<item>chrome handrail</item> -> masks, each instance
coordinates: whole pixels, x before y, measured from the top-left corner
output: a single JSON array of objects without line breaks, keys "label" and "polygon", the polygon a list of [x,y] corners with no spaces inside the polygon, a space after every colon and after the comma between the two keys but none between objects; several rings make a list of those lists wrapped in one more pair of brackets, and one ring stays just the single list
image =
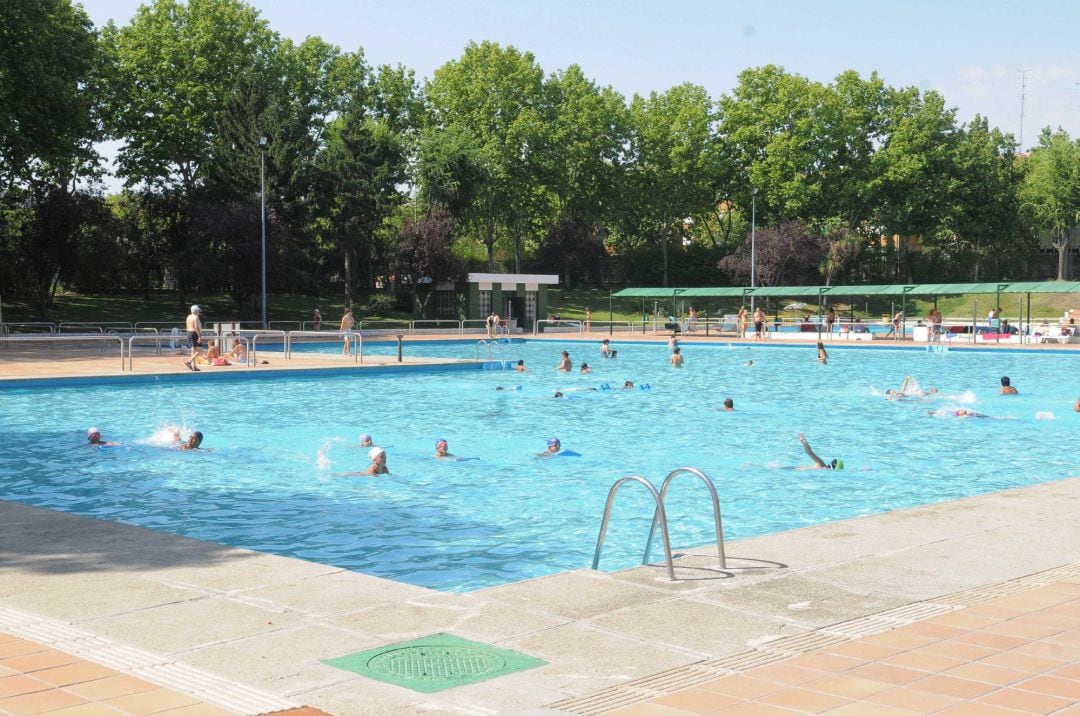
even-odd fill
[{"label": "chrome handrail", "polygon": [[[718,495],[712,480],[704,473],[696,468],[682,467],[674,470],[665,477],[660,492],[660,501],[663,506],[670,484],[674,477],[681,474],[692,474],[698,476],[705,484],[710,494],[713,510],[718,553],[720,568],[727,569],[724,544],[721,511]],[[643,563],[648,563],[649,555],[654,534],[660,514],[658,509],[654,515],[643,557]]]},{"label": "chrome handrail", "polygon": [[283,351],[283,356],[286,349],[287,336],[287,332],[283,331],[248,331],[243,330],[231,332],[242,337],[245,333],[250,334],[252,338],[251,345],[251,350],[249,354],[252,365],[257,365],[257,347],[259,338],[279,337],[282,339]]},{"label": "chrome handrail", "polygon": [[17,343],[24,342],[31,343],[35,342],[49,344],[52,348],[52,344],[76,341],[96,341],[100,342],[117,340],[120,348],[121,372],[124,372],[124,343],[121,336],[114,334],[86,335],[64,335],[51,334],[15,335],[0,336],[0,343]]},{"label": "chrome handrail", "polygon": [[651,482],[641,476],[631,475],[617,480],[612,486],[608,495],[592,564],[592,569],[598,569],[603,543],[615,496],[619,488],[624,484],[631,481],[641,483],[649,490],[653,497],[656,505],[656,513],[659,517],[667,567],[668,577],[671,581],[676,581],[675,577],[666,516],[661,496]]},{"label": "chrome handrail", "polygon": [[347,333],[350,338],[350,353],[354,358],[354,363],[363,363],[363,347],[362,334],[358,331],[353,331],[292,331],[287,333],[285,340],[285,357],[291,359],[292,351],[292,342],[294,338],[300,338],[311,337],[325,339],[336,338],[343,341]]},{"label": "chrome handrail", "polygon": [[7,329],[10,334],[10,327],[46,328],[50,335],[56,333],[56,327],[54,323],[50,322],[7,322],[0,325]]},{"label": "chrome handrail", "polygon": [[498,363],[501,368],[505,368],[505,361],[498,338],[489,340],[485,339],[477,340],[474,359],[475,362],[480,362],[479,355],[480,348],[483,344],[487,351],[487,363],[495,363],[496,361],[492,347],[493,345],[498,352]]}]

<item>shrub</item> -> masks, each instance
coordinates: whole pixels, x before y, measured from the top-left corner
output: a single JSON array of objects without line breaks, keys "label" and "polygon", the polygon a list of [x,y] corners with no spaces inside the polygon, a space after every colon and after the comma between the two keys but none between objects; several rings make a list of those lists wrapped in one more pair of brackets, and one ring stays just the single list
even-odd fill
[{"label": "shrub", "polygon": [[375,293],[370,296],[367,303],[367,309],[372,314],[384,317],[392,313],[395,309],[397,301],[393,295],[388,293]]}]

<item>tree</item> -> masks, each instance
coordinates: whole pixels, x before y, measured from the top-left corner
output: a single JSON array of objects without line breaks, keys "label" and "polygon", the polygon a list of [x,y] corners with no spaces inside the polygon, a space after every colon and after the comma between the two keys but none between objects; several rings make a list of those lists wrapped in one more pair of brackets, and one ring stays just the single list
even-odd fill
[{"label": "tree", "polygon": [[[759,227],[756,231],[754,251],[757,285],[768,286],[815,282],[816,270],[822,259],[822,241],[813,235],[800,220],[782,222],[775,227]],[[751,243],[748,235],[745,244],[735,253],[720,260],[719,267],[729,273],[736,282],[748,284],[751,271]]]},{"label": "tree", "polygon": [[454,240],[452,216],[446,211],[438,209],[417,220],[407,220],[401,229],[400,240],[392,258],[391,267],[399,282],[411,288],[413,312],[422,307],[417,296],[421,284],[426,283],[433,287],[444,281],[459,282],[465,274],[465,267],[454,253],[452,247]]},{"label": "tree", "polygon": [[0,4],[0,192],[18,180],[25,180],[33,164],[70,167],[74,156],[95,160],[90,143],[97,138],[95,93],[91,91],[101,70],[96,38],[89,19],[82,7],[67,0],[6,0]]},{"label": "tree", "polygon": [[1048,234],[1054,247],[1058,251],[1057,280],[1065,279],[1065,256],[1070,246],[1072,237],[1080,220],[1080,140],[1072,141],[1063,129],[1053,133],[1048,126],[1041,132],[1038,146],[1033,149],[1027,164],[1027,172],[1020,191],[1022,210],[1034,228]]}]

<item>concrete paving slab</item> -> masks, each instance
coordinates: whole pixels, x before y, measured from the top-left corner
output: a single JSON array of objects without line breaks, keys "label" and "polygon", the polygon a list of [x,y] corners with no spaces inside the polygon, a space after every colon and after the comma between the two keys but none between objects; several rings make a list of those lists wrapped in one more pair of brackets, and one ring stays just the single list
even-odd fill
[{"label": "concrete paving slab", "polygon": [[320,663],[329,656],[348,654],[380,646],[384,641],[370,635],[320,624],[280,630],[252,637],[209,646],[184,653],[184,661],[194,666],[270,691],[287,695],[324,687],[353,679],[355,675]]},{"label": "concrete paving slab", "polygon": [[83,581],[81,590],[58,589],[54,578],[50,584],[39,584],[34,588],[5,594],[7,606],[32,610],[44,608],[52,617],[75,623],[89,619],[94,619],[139,611],[158,606],[207,597],[204,591],[169,586],[135,577],[119,575],[112,577]]},{"label": "concrete paving slab", "polygon": [[391,602],[399,602],[426,596],[430,590],[394,581],[347,571],[337,571],[313,576],[296,582],[282,583],[235,592],[235,596],[256,602],[263,601],[285,606],[301,613],[314,616],[330,616],[355,612],[365,608]]},{"label": "concrete paving slab", "polygon": [[485,598],[502,601],[508,604],[557,615],[571,619],[582,619],[631,605],[667,599],[667,595],[661,591],[615,580],[601,572],[578,570],[481,590]]},{"label": "concrete paving slab", "polygon": [[328,617],[327,622],[338,626],[381,635],[385,643],[421,637],[441,632],[453,631],[458,621],[465,612],[454,606],[440,606],[430,603],[418,603],[386,604],[348,614]]},{"label": "concrete paving slab", "polygon": [[770,640],[802,633],[807,629],[773,616],[763,616],[725,607],[715,603],[688,598],[679,597],[662,602],[624,609],[591,619],[591,624],[613,632],[637,638],[650,643],[676,649],[686,649],[711,657],[742,651]]},{"label": "concrete paving slab", "polygon": [[792,573],[781,578],[747,583],[727,589],[706,591],[695,594],[694,598],[718,604],[730,609],[749,614],[773,617],[803,628],[812,629],[843,621],[854,611],[871,614],[907,604],[910,600],[890,594],[845,589],[829,581]]},{"label": "concrete paving slab", "polygon": [[342,568],[310,562],[234,548],[229,551],[221,551],[211,563],[196,566],[164,564],[158,566],[150,578],[167,583],[222,592],[244,591],[272,585],[296,583],[306,579],[342,572]]},{"label": "concrete paving slab", "polygon": [[210,596],[202,599],[164,605],[124,615],[85,620],[81,625],[107,637],[155,651],[172,654],[229,640],[267,634],[289,627],[298,627],[304,623],[304,618],[292,613],[274,612],[220,596]]}]

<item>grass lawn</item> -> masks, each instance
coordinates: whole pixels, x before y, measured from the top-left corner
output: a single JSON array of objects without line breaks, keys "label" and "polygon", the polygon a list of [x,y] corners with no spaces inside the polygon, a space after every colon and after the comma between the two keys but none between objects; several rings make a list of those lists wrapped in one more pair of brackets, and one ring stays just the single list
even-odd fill
[{"label": "grass lawn", "polygon": [[[59,294],[46,320],[57,322],[154,321],[183,322],[191,302],[200,305],[204,322],[235,320],[239,314],[233,301],[225,295],[193,296],[182,306],[176,293],[156,293],[147,300],[139,296],[91,296],[75,294]],[[309,321],[316,306],[320,309],[325,326],[336,326],[343,313],[343,300],[287,295],[270,295],[268,319],[272,321]],[[584,319],[585,308],[590,307],[593,321],[609,321],[609,295],[607,289],[549,289],[548,294],[549,311],[567,319]],[[664,316],[672,312],[672,299],[612,298],[610,304],[611,320],[641,322],[643,309],[650,316],[658,309]],[[974,312],[980,319],[985,318],[994,300],[993,294],[940,297],[936,305],[947,318],[970,317]],[[1031,316],[1041,318],[1059,317],[1068,309],[1080,309],[1080,296],[1073,294],[1033,294]],[[900,310],[901,301],[877,299],[833,304],[842,317],[848,317],[852,309],[858,318],[876,320]],[[692,304],[702,315],[737,314],[740,304],[739,299],[679,299],[679,312],[682,316]],[[2,311],[4,322],[40,321],[30,303],[5,298]],[[772,299],[765,302],[767,314],[793,318],[816,314],[817,306],[811,303],[801,310],[784,311],[783,306],[800,299]],[[411,319],[407,312],[376,315],[366,309],[367,296],[359,296],[355,312],[359,320]],[[1001,294],[1002,317],[1015,321],[1019,313],[1018,300],[1023,294]],[[934,302],[913,298],[905,304],[908,317],[923,318]]]}]

